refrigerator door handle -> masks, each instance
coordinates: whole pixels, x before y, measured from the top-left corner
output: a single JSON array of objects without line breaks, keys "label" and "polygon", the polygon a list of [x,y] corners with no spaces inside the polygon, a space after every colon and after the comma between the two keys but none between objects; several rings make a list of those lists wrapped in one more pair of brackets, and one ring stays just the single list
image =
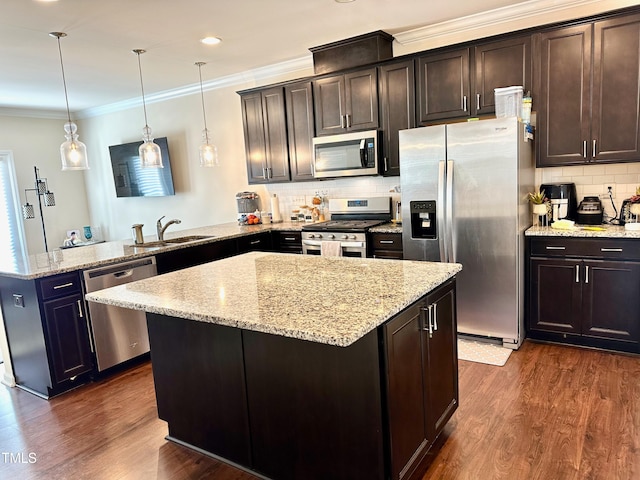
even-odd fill
[{"label": "refrigerator door handle", "polygon": [[445,207],[446,209],[447,241],[448,261],[452,262],[456,262],[455,236],[453,217],[453,194],[454,160],[447,160],[446,184],[446,198]]},{"label": "refrigerator door handle", "polygon": [[436,207],[437,225],[436,225],[438,233],[437,234],[440,257],[440,262],[447,262],[449,256],[445,242],[445,240],[448,236],[448,232],[446,227],[445,210],[446,210],[445,203],[445,161],[441,160],[439,163],[438,190],[438,195]]}]

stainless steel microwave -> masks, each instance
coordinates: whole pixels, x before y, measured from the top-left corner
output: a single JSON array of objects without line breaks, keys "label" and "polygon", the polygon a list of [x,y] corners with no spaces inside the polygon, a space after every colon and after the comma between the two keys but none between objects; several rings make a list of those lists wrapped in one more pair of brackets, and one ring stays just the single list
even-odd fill
[{"label": "stainless steel microwave", "polygon": [[351,176],[372,175],[378,175],[378,160],[379,134],[377,130],[356,132],[313,138],[313,155],[314,177],[319,178],[327,178]]}]

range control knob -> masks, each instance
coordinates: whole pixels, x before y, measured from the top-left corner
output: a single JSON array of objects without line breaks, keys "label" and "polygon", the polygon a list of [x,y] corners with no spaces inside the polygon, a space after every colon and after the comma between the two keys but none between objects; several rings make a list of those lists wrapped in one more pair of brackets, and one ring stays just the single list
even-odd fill
[{"label": "range control knob", "polygon": [[356,235],[351,235],[350,238],[354,240],[356,239]]},{"label": "range control knob", "polygon": [[316,238],[320,239],[323,238],[322,234],[317,234]]},{"label": "range control knob", "polygon": [[315,235],[314,234],[310,234],[309,233],[308,238],[311,239],[315,238]]},{"label": "range control knob", "polygon": [[329,237],[327,238],[331,239],[335,239],[335,235],[331,234],[327,236]]},{"label": "range control knob", "polygon": [[348,235],[343,235],[342,234],[341,239],[346,240],[349,238]]}]

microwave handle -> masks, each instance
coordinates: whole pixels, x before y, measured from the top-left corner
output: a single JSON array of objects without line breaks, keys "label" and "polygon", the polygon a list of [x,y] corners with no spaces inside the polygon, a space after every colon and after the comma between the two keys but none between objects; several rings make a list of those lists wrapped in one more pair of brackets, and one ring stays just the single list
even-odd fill
[{"label": "microwave handle", "polygon": [[362,139],[360,143],[360,156],[361,164],[362,168],[366,168],[368,164],[368,150],[366,147],[366,140]]}]

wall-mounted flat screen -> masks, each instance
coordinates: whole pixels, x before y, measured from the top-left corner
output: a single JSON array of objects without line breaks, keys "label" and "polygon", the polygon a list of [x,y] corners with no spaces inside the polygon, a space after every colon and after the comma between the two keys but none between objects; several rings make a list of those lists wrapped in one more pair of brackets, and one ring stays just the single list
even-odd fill
[{"label": "wall-mounted flat screen", "polygon": [[110,146],[109,147],[113,176],[117,197],[162,196],[175,195],[168,146],[167,137],[153,139],[155,143],[159,145],[161,151],[164,168],[142,168],[138,150],[143,141]]}]

